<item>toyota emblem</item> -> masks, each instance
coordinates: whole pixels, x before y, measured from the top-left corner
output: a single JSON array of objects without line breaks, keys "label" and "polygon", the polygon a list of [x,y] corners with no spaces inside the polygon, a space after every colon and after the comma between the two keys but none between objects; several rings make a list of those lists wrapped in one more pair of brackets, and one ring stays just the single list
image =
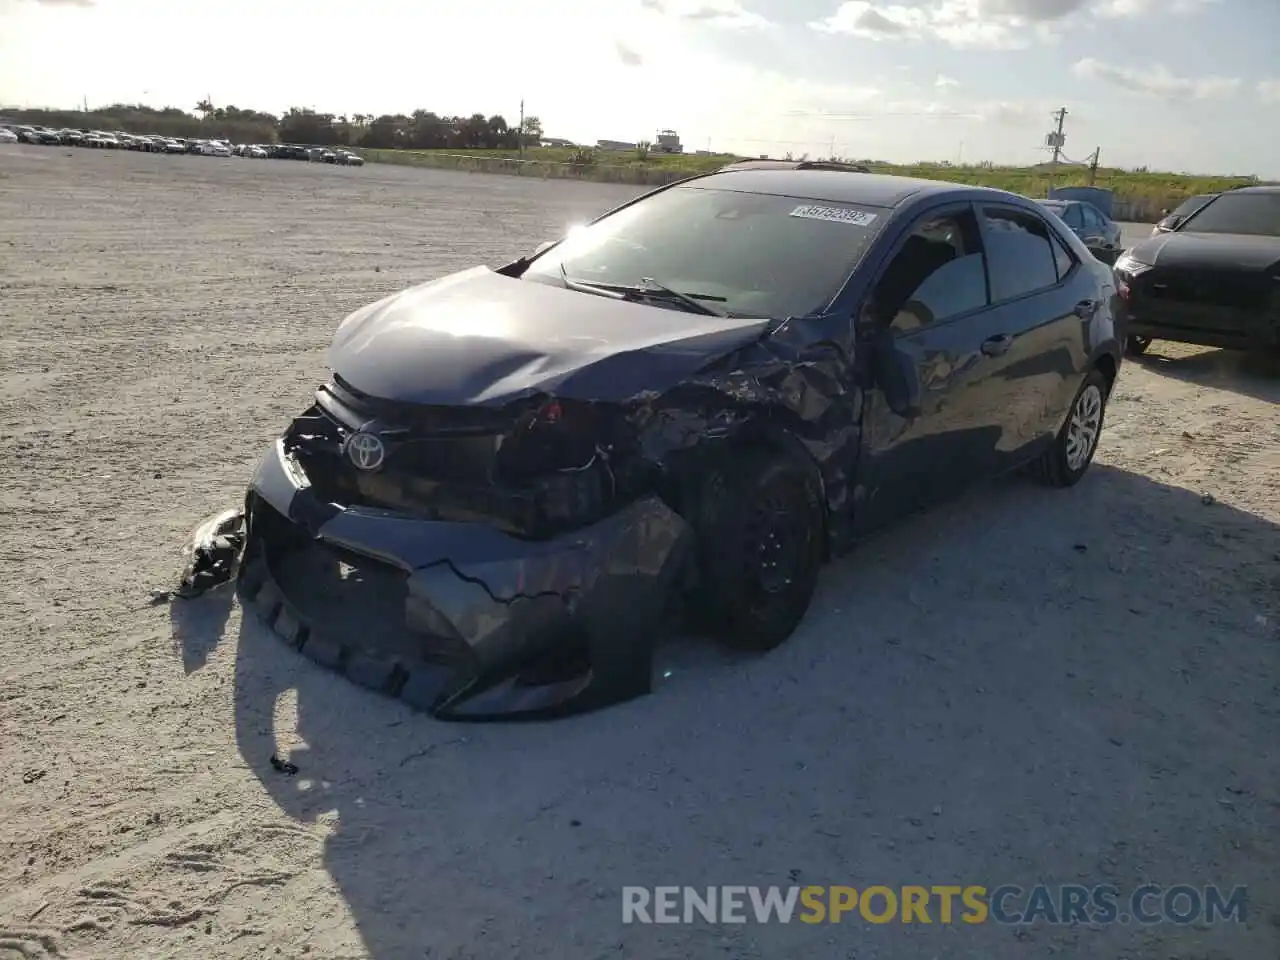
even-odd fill
[{"label": "toyota emblem", "polygon": [[346,446],[347,455],[356,468],[363,471],[375,471],[383,464],[386,452],[385,446],[380,438],[373,434],[365,432],[356,432],[348,440]]}]

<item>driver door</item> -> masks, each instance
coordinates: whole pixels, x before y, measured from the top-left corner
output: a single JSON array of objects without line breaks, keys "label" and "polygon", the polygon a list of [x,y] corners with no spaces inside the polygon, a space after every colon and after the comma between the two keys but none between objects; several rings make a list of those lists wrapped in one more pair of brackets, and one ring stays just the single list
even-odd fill
[{"label": "driver door", "polygon": [[893,335],[893,348],[911,359],[919,385],[920,413],[908,420],[890,410],[882,390],[869,390],[863,414],[864,458],[855,522],[862,531],[946,497],[995,470],[1006,393],[997,376],[1000,360],[1013,341],[999,311],[992,311],[982,236],[971,204],[937,208],[918,219],[878,278],[860,320],[871,335],[887,324]]}]

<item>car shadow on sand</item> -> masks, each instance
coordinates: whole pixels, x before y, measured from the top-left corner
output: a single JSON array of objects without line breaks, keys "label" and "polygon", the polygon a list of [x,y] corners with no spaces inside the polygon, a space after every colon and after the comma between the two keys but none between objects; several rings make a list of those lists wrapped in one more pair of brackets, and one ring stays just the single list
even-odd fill
[{"label": "car shadow on sand", "polygon": [[185,673],[189,675],[203,668],[225,634],[233,603],[233,590],[229,584],[199,597],[171,602],[169,607],[172,638],[182,661]]},{"label": "car shadow on sand", "polygon": [[1172,357],[1161,355],[1160,342],[1156,340],[1148,353],[1141,357],[1128,359],[1154,372],[1205,387],[1213,387],[1249,396],[1274,404],[1280,404],[1280,355],[1224,349],[1212,349],[1191,355]]},{"label": "car shadow on sand", "polygon": [[[1102,464],[1071,491],[1049,491],[1018,480],[1002,481],[891,529],[827,570],[808,618],[791,641],[767,656],[686,661],[649,697],[591,715],[534,725],[447,725],[354,686],[291,651],[246,615],[238,641],[235,680],[236,741],[247,765],[282,811],[301,822],[337,817],[322,859],[358,928],[361,944],[321,926],[305,938],[314,955],[487,958],[874,956],[1024,957],[1049,952],[1141,956],[1275,956],[1280,931],[1262,915],[1249,924],[1028,928],[1017,933],[996,924],[622,925],[623,885],[963,884],[1110,883],[1128,891],[1143,883],[1249,885],[1251,902],[1274,903],[1280,891],[1280,840],[1273,828],[1280,801],[1276,684],[1280,529],[1258,517]],[[277,728],[277,701],[290,690],[296,697],[296,728]],[[292,777],[270,762],[276,753],[298,765]]]}]

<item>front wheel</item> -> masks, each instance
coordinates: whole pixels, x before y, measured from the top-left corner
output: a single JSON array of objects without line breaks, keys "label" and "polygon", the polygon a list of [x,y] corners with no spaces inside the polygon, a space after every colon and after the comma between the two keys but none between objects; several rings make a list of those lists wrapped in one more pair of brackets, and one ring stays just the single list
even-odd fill
[{"label": "front wheel", "polygon": [[1127,339],[1125,350],[1126,354],[1132,356],[1141,356],[1145,354],[1152,342],[1152,338],[1148,337],[1135,336],[1131,336]]},{"label": "front wheel", "polygon": [[1102,430],[1109,389],[1107,378],[1096,368],[1089,373],[1077,394],[1066,422],[1052,444],[1031,466],[1031,473],[1044,484],[1057,487],[1071,487],[1081,479],[1092,462]]},{"label": "front wheel", "polygon": [[699,545],[703,576],[697,606],[707,630],[731,646],[760,652],[775,648],[789,638],[808,611],[823,558],[825,514],[818,482],[812,467],[787,455],[760,449],[735,458],[732,469],[713,475],[704,491]]}]

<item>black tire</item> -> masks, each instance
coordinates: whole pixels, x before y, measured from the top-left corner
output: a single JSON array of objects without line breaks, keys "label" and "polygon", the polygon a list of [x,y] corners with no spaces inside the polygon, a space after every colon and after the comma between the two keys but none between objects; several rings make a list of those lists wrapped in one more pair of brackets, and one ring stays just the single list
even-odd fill
[{"label": "black tire", "polygon": [[1148,337],[1135,336],[1131,336],[1126,339],[1125,353],[1130,356],[1141,356],[1146,353],[1152,342],[1152,338]]},{"label": "black tire", "polygon": [[808,611],[824,556],[825,514],[819,484],[812,466],[792,457],[768,449],[747,450],[722,473],[713,474],[704,487],[699,525],[699,554],[702,576],[695,602],[698,622],[717,639],[742,650],[761,651],[773,649],[789,638]]},{"label": "black tire", "polygon": [[[1104,426],[1106,405],[1110,389],[1107,377],[1095,367],[1087,376],[1073,400],[1067,419],[1051,446],[1030,465],[1031,474],[1040,482],[1050,486],[1063,488],[1073,486],[1084,476],[1093,459]],[[1075,453],[1082,435],[1080,431],[1072,428],[1078,420],[1095,425],[1086,453],[1081,460]]]}]

